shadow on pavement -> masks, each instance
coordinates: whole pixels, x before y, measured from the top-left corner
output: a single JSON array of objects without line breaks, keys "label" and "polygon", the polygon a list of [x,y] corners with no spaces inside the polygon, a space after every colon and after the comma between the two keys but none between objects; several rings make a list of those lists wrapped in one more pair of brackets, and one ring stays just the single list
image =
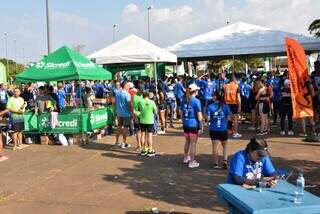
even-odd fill
[{"label": "shadow on pavement", "polygon": [[[123,151],[110,151],[101,155],[112,158],[131,160],[136,162],[133,168],[118,168],[123,172],[116,174],[106,174],[104,177],[105,180],[122,184],[128,188],[134,191],[135,194],[152,200],[161,201],[175,205],[205,209],[220,212],[224,211],[224,205],[218,201],[214,189],[216,185],[226,181],[227,171],[217,170],[210,169],[211,159],[210,155],[201,154],[196,157],[202,166],[196,169],[190,169],[185,165],[181,163],[182,155],[164,154],[153,157],[144,157]],[[277,157],[272,157],[274,164],[278,169],[294,170],[294,174],[290,177],[289,181],[294,184],[298,173],[302,169],[304,172],[307,186],[311,184],[317,186],[313,188],[306,188],[306,190],[316,195],[320,195],[319,166],[318,162],[303,160],[289,160]]]}]

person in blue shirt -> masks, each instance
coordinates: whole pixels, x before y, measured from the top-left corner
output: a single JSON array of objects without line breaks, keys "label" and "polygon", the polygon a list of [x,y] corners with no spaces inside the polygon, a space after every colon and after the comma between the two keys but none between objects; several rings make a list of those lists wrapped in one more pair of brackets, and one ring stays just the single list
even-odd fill
[{"label": "person in blue shirt", "polygon": [[176,84],[175,82],[174,91],[176,99],[177,109],[176,115],[177,113],[177,118],[180,119],[181,117],[179,110],[180,106],[181,106],[181,102],[185,94],[185,90],[186,91],[183,85],[181,78],[179,77],[177,80]]},{"label": "person in blue shirt", "polygon": [[227,179],[227,183],[242,185],[257,186],[260,180],[266,181],[268,186],[274,186],[277,182],[277,173],[275,169],[269,156],[268,147],[267,143],[264,139],[254,136],[247,145],[245,150],[241,150],[235,153],[232,158],[230,162],[230,167]]},{"label": "person in blue shirt", "polygon": [[95,97],[98,98],[103,98],[104,96],[104,88],[103,83],[102,85],[99,81],[95,81],[95,82],[92,88],[93,89],[95,93]]},{"label": "person in blue shirt", "polygon": [[64,90],[63,84],[61,83],[59,83],[58,86],[58,91],[56,92],[57,96],[57,108],[58,112],[61,112],[64,107],[65,109],[66,103],[66,94]]},{"label": "person in blue shirt", "polygon": [[249,113],[251,116],[251,110],[250,101],[249,97],[250,97],[251,86],[248,82],[246,78],[243,78],[241,81],[240,89],[241,101],[241,108],[243,115],[247,121],[248,115]]},{"label": "person in blue shirt", "polygon": [[220,169],[218,162],[219,150],[219,145],[221,144],[223,148],[223,164],[222,169],[228,169],[227,155],[227,151],[228,129],[228,120],[231,114],[232,114],[230,109],[228,105],[226,104],[224,99],[224,95],[222,91],[216,91],[213,98],[214,102],[207,107],[206,111],[206,115],[209,122],[209,131],[212,142],[213,150],[213,158],[214,164],[213,169]]},{"label": "person in blue shirt", "polygon": [[205,81],[204,90],[203,96],[205,100],[204,107],[204,111],[205,111],[208,105],[209,105],[213,98],[213,94],[214,94],[217,88],[216,87],[216,81],[214,80],[213,79],[212,75],[210,75],[210,78]]},{"label": "person in blue shirt", "polygon": [[[115,101],[116,111],[118,119],[118,124],[116,136],[116,140],[115,144],[116,146],[120,146],[123,148],[128,148],[132,146],[126,142],[127,139],[128,129],[130,126],[131,122],[131,118],[133,109],[130,94],[128,93],[130,86],[129,82],[124,81],[122,84],[122,89],[116,92],[115,97]],[[121,144],[119,141],[120,134],[122,134],[123,138],[123,142]]]},{"label": "person in blue shirt", "polygon": [[181,104],[182,119],[185,138],[184,155],[183,163],[188,164],[188,168],[194,168],[199,167],[200,164],[195,160],[196,150],[196,144],[198,139],[199,129],[201,134],[203,129],[202,122],[202,116],[201,105],[200,100],[196,98],[199,88],[196,84],[191,84],[188,88],[186,95]]}]

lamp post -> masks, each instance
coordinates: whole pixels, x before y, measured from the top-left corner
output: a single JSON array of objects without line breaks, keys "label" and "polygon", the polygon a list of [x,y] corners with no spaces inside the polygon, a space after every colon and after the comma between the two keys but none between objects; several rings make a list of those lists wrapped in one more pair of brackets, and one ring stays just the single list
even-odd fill
[{"label": "lamp post", "polygon": [[51,52],[51,47],[50,32],[50,21],[49,6],[49,0],[46,0],[46,14],[47,30],[47,49],[48,47],[47,53],[48,51],[47,55],[49,55]]},{"label": "lamp post", "polygon": [[150,33],[151,35],[150,30],[150,13],[153,8],[153,6],[150,6],[146,9],[148,9],[148,16],[147,21],[148,19],[148,40],[150,43],[151,38],[150,40],[151,36]]},{"label": "lamp post", "polygon": [[115,24],[113,26],[113,43],[117,42],[116,41],[116,29],[118,26],[119,25]]},{"label": "lamp post", "polygon": [[9,65],[8,54],[7,39],[8,33],[6,32],[4,34],[5,44],[5,48],[6,62],[6,66],[7,74],[9,77]]},{"label": "lamp post", "polygon": [[12,40],[14,41],[14,50],[15,64],[15,72],[17,72],[17,54],[16,50],[17,44],[17,40],[16,39]]}]

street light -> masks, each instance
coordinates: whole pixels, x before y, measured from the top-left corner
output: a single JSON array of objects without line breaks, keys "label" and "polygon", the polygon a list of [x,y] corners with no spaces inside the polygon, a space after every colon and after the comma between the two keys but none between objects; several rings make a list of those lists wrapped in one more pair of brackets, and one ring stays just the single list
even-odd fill
[{"label": "street light", "polygon": [[116,39],[116,29],[118,26],[119,25],[115,24],[113,26],[113,43],[115,43]]},{"label": "street light", "polygon": [[47,30],[47,45],[48,51],[47,55],[49,55],[51,52],[51,48],[50,33],[50,21],[49,6],[49,0],[46,0],[46,14]]},{"label": "street light", "polygon": [[150,6],[146,9],[148,9],[148,41],[150,42],[151,39],[149,38],[151,37],[150,34],[150,11],[155,7],[151,6]]},{"label": "street light", "polygon": [[4,32],[5,46],[6,61],[6,66],[7,74],[9,77],[9,66],[8,55],[7,40],[8,33],[6,32]]},{"label": "street light", "polygon": [[14,50],[15,64],[15,73],[17,70],[17,55],[16,51],[17,41],[16,39],[12,40],[14,41]]}]

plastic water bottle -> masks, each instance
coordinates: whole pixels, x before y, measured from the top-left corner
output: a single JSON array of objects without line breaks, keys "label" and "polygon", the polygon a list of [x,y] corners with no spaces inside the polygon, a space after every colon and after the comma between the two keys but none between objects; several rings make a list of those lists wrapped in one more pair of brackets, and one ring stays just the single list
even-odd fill
[{"label": "plastic water bottle", "polygon": [[304,194],[305,180],[302,172],[301,172],[298,177],[296,183],[296,187],[294,203],[298,204],[302,203],[302,199]]}]

